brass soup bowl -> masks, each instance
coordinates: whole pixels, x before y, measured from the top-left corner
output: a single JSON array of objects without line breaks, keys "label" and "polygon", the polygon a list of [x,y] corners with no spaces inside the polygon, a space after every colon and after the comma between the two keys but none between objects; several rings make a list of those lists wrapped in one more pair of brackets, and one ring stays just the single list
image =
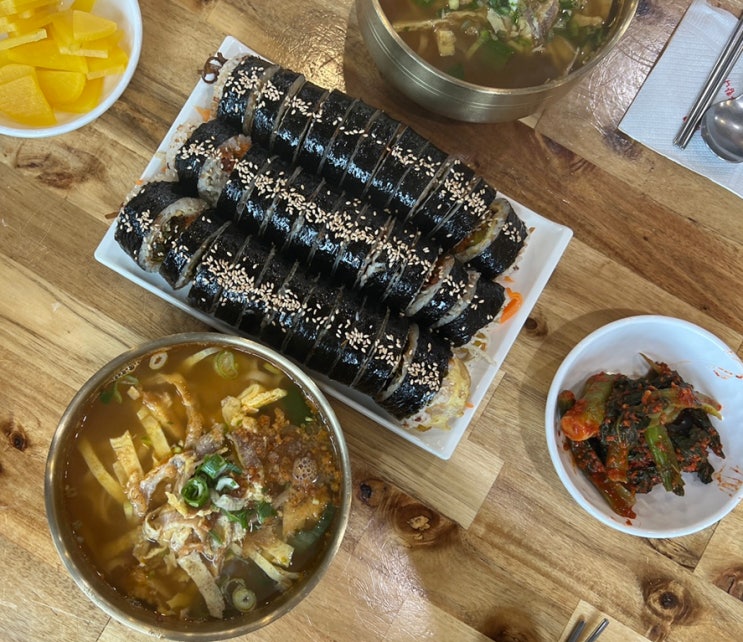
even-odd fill
[{"label": "brass soup bowl", "polygon": [[401,93],[428,110],[456,120],[475,122],[504,122],[518,119],[536,112],[548,102],[561,96],[600,63],[615,46],[630,25],[637,8],[638,0],[617,0],[616,14],[608,36],[601,48],[589,62],[563,77],[538,86],[500,89],[472,84],[449,75],[432,66],[415,53],[397,34],[381,8],[378,0],[356,0],[356,9],[362,37],[382,76]]},{"label": "brass soup bowl", "polygon": [[[307,375],[291,362],[277,353],[257,343],[242,338],[205,332],[178,334],[162,338],[122,354],[104,366],[87,381],[74,397],[62,416],[51,444],[46,467],[45,484],[46,511],[53,541],[64,564],[79,587],[90,600],[111,617],[139,632],[175,640],[219,640],[237,636],[256,630],[284,615],[305,598],[325,574],[339,548],[347,525],[351,502],[351,475],[348,451],[339,421],[324,395]],[[329,431],[342,479],[339,504],[330,527],[328,543],[321,558],[313,571],[268,605],[230,619],[197,622],[163,618],[151,610],[138,606],[107,583],[77,542],[64,506],[66,464],[69,454],[76,445],[79,427],[89,400],[116,379],[126,367],[165,349],[177,347],[185,344],[212,345],[257,356],[285,373],[299,388],[310,405],[316,408],[318,418]]]}]

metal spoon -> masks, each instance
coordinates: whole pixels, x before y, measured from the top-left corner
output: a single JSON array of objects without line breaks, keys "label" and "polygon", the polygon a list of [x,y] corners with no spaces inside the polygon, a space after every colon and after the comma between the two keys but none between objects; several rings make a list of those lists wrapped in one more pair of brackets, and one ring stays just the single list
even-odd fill
[{"label": "metal spoon", "polygon": [[735,98],[726,100],[712,105],[705,113],[701,121],[701,133],[702,137],[711,150],[721,158],[728,161],[738,163],[743,162],[743,94]]}]

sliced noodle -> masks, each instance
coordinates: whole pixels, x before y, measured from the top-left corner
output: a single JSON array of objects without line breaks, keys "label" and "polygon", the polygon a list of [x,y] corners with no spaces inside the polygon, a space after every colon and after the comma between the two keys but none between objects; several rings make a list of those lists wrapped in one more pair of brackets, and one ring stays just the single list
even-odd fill
[{"label": "sliced noodle", "polygon": [[122,487],[111,475],[105,468],[93,449],[89,441],[84,438],[80,438],[78,445],[78,449],[86,463],[90,471],[96,479],[112,498],[123,505],[127,500]]},{"label": "sliced noodle", "polygon": [[127,480],[136,479],[140,479],[145,476],[133,442],[130,432],[127,430],[120,436],[109,440],[119,462],[126,476]]},{"label": "sliced noodle", "polygon": [[146,431],[151,443],[156,458],[161,461],[167,459],[171,454],[171,449],[160,423],[146,408],[142,407],[137,413],[139,419]]}]

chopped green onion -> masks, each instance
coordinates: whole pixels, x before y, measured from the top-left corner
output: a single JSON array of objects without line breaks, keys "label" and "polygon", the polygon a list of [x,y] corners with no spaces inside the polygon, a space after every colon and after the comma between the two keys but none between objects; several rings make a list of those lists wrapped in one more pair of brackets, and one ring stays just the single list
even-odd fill
[{"label": "chopped green onion", "polygon": [[149,364],[150,369],[157,370],[161,369],[166,363],[168,359],[168,353],[165,351],[161,351],[154,354],[150,357]]},{"label": "chopped green onion", "polygon": [[184,370],[189,370],[195,365],[207,357],[218,352],[220,348],[212,346],[203,349],[195,353],[183,361],[182,366]]},{"label": "chopped green onion", "polygon": [[215,489],[219,492],[226,490],[236,490],[240,487],[238,483],[233,477],[223,476],[218,479],[215,485]]},{"label": "chopped green onion", "polygon": [[185,484],[181,492],[182,497],[187,504],[195,508],[199,508],[205,505],[209,497],[209,489],[206,478],[201,475],[195,475]]},{"label": "chopped green onion", "polygon": [[213,480],[217,479],[229,471],[237,474],[242,474],[242,469],[233,463],[227,460],[219,454],[212,454],[207,456],[197,468],[197,472],[202,473]]},{"label": "chopped green onion", "polygon": [[238,369],[236,360],[233,352],[227,350],[223,350],[217,354],[214,360],[214,366],[215,370],[219,376],[225,379],[235,379],[238,375]]},{"label": "chopped green onion", "polygon": [[257,602],[257,598],[255,592],[247,588],[243,582],[232,591],[230,598],[233,605],[238,611],[247,612],[255,608]]},{"label": "chopped green onion", "polygon": [[255,511],[259,524],[263,524],[267,519],[276,515],[276,511],[272,505],[268,502],[262,501],[256,506]]},{"label": "chopped green onion", "polygon": [[240,524],[243,528],[248,529],[248,513],[247,509],[244,509],[240,511],[230,511],[222,510],[222,513],[231,521]]},{"label": "chopped green onion", "polygon": [[99,396],[100,401],[105,404],[115,401],[118,403],[122,403],[122,397],[119,388],[119,384],[132,385],[138,385],[139,382],[137,378],[132,375],[127,374],[115,379],[110,388],[102,390]]},{"label": "chopped green onion", "polygon": [[221,546],[225,543],[222,537],[216,530],[212,529],[209,531],[209,535],[217,546]]}]

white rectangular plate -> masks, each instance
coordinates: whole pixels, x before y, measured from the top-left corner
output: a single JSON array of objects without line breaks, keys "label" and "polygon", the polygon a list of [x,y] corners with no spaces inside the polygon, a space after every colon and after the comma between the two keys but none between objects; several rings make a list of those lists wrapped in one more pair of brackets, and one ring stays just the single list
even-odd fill
[{"label": "white rectangular plate", "polygon": [[[522,205],[509,199],[517,213],[531,230],[528,244],[518,261],[518,268],[509,275],[508,287],[522,295],[523,303],[514,316],[504,323],[495,323],[487,329],[486,358],[470,361],[468,365],[472,381],[470,404],[465,413],[447,430],[413,431],[403,427],[366,396],[332,382],[316,373],[311,374],[325,391],[396,434],[442,459],[449,459],[463,436],[508,352],[572,237],[572,231],[568,228],[550,221]],[[191,307],[187,301],[187,287],[181,290],[174,290],[159,275],[143,271],[126,255],[115,240],[115,221],[95,251],[95,259],[121,275],[220,331],[232,334],[241,334],[238,330],[219,321]],[[200,80],[141,177],[142,181],[152,180],[164,171],[165,154],[178,127],[187,122],[204,122],[204,110],[211,109],[213,86]],[[227,58],[244,52],[255,53],[233,38],[227,37],[218,50]]]}]

